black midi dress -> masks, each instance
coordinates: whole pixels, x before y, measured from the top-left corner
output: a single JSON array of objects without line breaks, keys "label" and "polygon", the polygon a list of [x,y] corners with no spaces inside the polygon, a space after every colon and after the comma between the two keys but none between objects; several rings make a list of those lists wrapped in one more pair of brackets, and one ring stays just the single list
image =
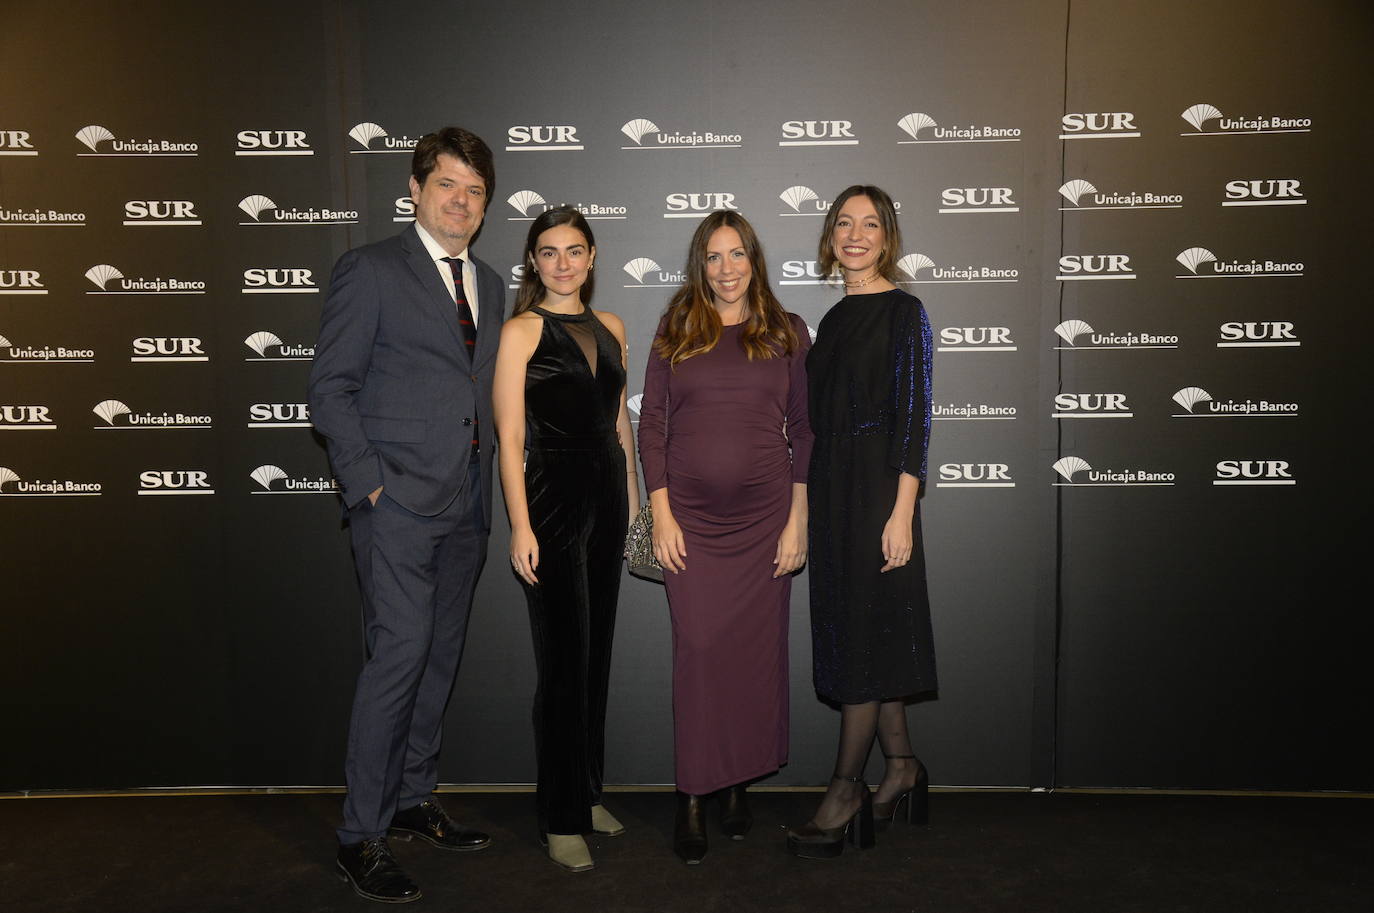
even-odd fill
[{"label": "black midi dress", "polygon": [[921,302],[901,290],[846,296],[823,317],[807,362],[810,418],[814,439],[809,476],[810,530],[809,568],[815,689],[822,698],[843,704],[888,700],[937,689],[919,502],[913,518],[913,553],[908,564],[883,574],[881,535],[895,503],[899,475],[907,473],[925,482],[931,415],[931,330]]}]

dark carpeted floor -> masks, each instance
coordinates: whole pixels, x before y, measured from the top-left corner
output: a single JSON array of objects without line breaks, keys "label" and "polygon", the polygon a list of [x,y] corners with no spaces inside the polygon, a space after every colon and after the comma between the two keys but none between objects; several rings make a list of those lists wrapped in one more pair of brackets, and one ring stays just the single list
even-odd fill
[{"label": "dark carpeted floor", "polygon": [[[717,911],[917,911],[1046,913],[1298,913],[1374,912],[1374,838],[1368,799],[1221,798],[949,793],[932,796],[932,827],[886,830],[873,851],[847,850],[839,860],[795,860],[784,849],[782,826],[807,819],[818,797],[807,793],[759,793],[754,797],[755,827],[743,843],[714,837],[704,864],[685,867],[670,852],[673,798],[667,793],[611,793],[606,803],[630,829],[623,837],[589,840],[598,865],[594,872],[572,875],[549,863],[535,840],[530,794],[457,794],[443,797],[453,816],[493,833],[494,847],[476,854],[448,854],[419,843],[396,843],[397,857],[425,893],[413,910],[713,913]],[[389,909],[357,898],[331,871],[338,796],[241,796],[0,800],[0,909],[15,913],[259,911],[352,911]]]}]

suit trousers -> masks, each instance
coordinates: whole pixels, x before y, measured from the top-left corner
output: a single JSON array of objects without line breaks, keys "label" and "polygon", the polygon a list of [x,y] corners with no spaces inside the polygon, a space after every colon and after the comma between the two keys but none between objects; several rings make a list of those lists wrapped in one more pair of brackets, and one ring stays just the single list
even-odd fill
[{"label": "suit trousers", "polygon": [[363,602],[365,661],[357,682],[348,737],[345,773],[348,790],[338,836],[341,843],[352,843],[384,834],[397,810],[413,807],[431,795],[437,783],[443,718],[462,653],[474,589],[486,556],[488,534],[482,517],[480,469],[473,460],[465,491],[436,517],[414,514],[382,493],[374,507],[366,498],[349,511],[351,539]]}]

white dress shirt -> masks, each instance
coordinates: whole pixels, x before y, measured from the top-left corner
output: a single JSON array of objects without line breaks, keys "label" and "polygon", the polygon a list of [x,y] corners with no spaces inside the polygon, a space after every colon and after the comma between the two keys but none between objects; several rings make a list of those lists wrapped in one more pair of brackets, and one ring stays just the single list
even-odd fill
[{"label": "white dress shirt", "polygon": [[[450,264],[444,259],[450,256],[417,221],[415,227],[420,239],[433,260],[436,268],[450,295],[456,300],[453,274]],[[478,324],[479,312],[475,274],[466,245],[458,255],[463,259],[462,275],[465,297],[471,311],[474,327]]]}]

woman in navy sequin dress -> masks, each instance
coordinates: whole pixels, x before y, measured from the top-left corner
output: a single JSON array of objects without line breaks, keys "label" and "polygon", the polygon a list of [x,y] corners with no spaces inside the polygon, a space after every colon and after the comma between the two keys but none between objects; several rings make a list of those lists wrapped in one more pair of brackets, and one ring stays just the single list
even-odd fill
[{"label": "woman in navy sequin dress", "polygon": [[[926,772],[911,750],[904,698],[937,688],[918,503],[924,485],[931,415],[931,332],[922,304],[893,284],[901,241],[892,200],[878,188],[855,184],[833,202],[820,242],[821,271],[841,270],[848,294],[823,317],[808,361],[810,417],[815,438],[810,469],[810,577],[815,689],[823,699],[841,705],[841,737],[835,776],[811,824],[789,830],[789,844],[799,856],[837,855],[846,832],[860,846],[873,845],[867,830],[874,817],[890,819],[904,800],[910,821],[925,811]],[[872,796],[860,778],[876,731],[887,763],[883,780]]]}]

